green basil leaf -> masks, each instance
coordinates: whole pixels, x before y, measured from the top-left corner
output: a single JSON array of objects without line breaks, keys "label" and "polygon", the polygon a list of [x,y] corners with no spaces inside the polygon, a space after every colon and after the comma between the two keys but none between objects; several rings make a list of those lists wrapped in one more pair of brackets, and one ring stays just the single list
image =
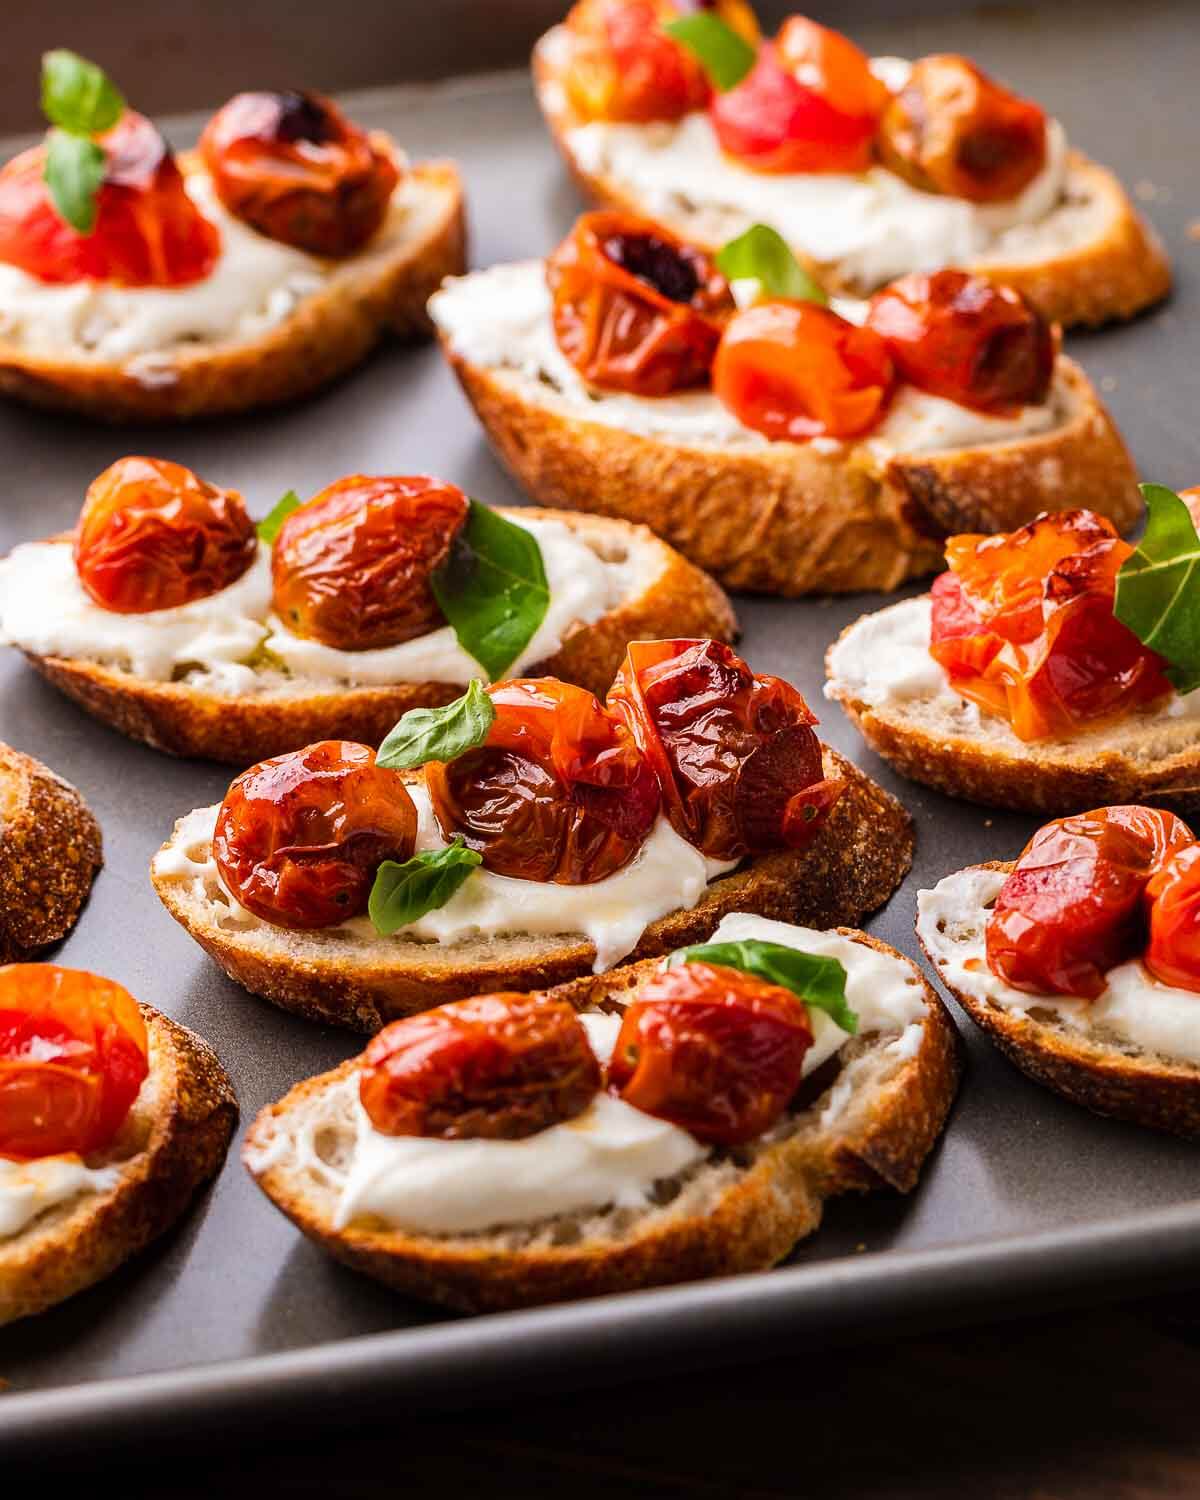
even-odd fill
[{"label": "green basil leaf", "polygon": [[44,175],[55,209],[64,220],[81,234],[89,234],[94,230],[97,210],[96,196],[103,181],[106,167],[106,156],[103,148],[89,138],[54,129],[48,135]]},{"label": "green basil leaf", "polygon": [[467,848],[460,838],[446,848],[418,853],[406,862],[384,861],[378,869],[369,899],[368,914],[379,935],[389,936],[429,912],[444,906],[483,859],[479,853]]},{"label": "green basil leaf", "polygon": [[1185,502],[1174,492],[1163,485],[1145,484],[1139,486],[1147,505],[1148,519],[1142,542],[1119,570],[1114,603],[1114,616],[1136,634],[1143,643],[1168,661],[1167,676],[1180,694],[1200,688],[1200,535]]},{"label": "green basil leaf", "polygon": [[669,963],[703,962],[737,969],[790,990],[807,1004],[824,1010],[841,1029],[852,1035],[858,1029],[858,1017],[845,1000],[846,971],[840,960],[811,954],[769,941],[748,939],[743,940],[694,945],[677,951],[670,956]]},{"label": "green basil leaf", "polygon": [[544,619],[551,598],[540,549],[532,533],[472,499],[467,520],[455,538],[449,557],[431,577],[432,591],[464,650],[479,662],[493,682],[501,678],[526,648]]},{"label": "green basil leaf", "polygon": [[288,490],[264,518],[258,522],[256,528],[259,539],[269,545],[274,543],[284,522],[291,513],[300,507],[302,503],[294,490]]},{"label": "green basil leaf", "polygon": [[711,12],[701,11],[668,23],[664,29],[674,39],[694,54],[706,71],[714,87],[720,92],[726,92],[736,86],[753,68],[757,55],[755,49],[737,32]]},{"label": "green basil leaf", "polygon": [[384,739],[377,756],[377,764],[385,768],[399,770],[417,767],[428,761],[447,762],[484,743],[495,716],[495,709],[483,685],[474,679],[463,696],[441,708],[417,708],[406,713]]},{"label": "green basil leaf", "polygon": [[827,307],[829,299],[824,289],[799,263],[784,239],[775,230],[764,224],[756,223],[721,249],[716,258],[717,266],[728,281],[757,280],[765,296],[809,301]]},{"label": "green basil leaf", "polygon": [[117,123],[125,108],[124,98],[102,69],[70,50],[56,49],[42,55],[41,98],[43,112],[51,124],[73,134],[88,135],[108,130]]}]

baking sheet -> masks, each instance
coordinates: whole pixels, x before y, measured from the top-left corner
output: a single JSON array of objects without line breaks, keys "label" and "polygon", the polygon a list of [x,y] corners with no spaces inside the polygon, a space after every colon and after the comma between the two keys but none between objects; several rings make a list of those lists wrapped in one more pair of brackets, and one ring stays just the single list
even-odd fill
[{"label": "baking sheet", "polygon": [[[310,1401],[327,1420],[352,1396],[404,1392],[406,1400],[460,1401],[552,1367],[556,1380],[620,1378],[613,1350],[640,1360],[716,1358],[781,1339],[858,1336],[889,1321],[959,1318],[1036,1296],[1085,1295],[1186,1274],[1200,1250],[1195,1147],[1091,1117],[1027,1082],[964,1025],[970,1065],[947,1135],[910,1199],[884,1195],[831,1205],[824,1228],[775,1274],[476,1321],[441,1318],[337,1267],[301,1238],[255,1189],[235,1157],[178,1230],[99,1287],[42,1316],[0,1331],[0,1443],[36,1445],[45,1432],[116,1436],[184,1418],[194,1435],[208,1422],[260,1424]],[[1184,5],[1088,8],[1085,33],[1075,7],[995,7],[974,14],[853,26],[848,6],[841,21],[875,51],[963,50],[1057,109],[1074,141],[1119,170],[1167,240],[1179,274],[1175,299],[1135,325],[1068,341],[1110,402],[1145,475],[1178,487],[1200,478],[1200,427],[1195,418],[1196,201],[1191,82],[1195,13]],[[220,798],[230,773],[214,765],[171,761],[103,729],[6,653],[0,656],[0,736],[46,761],[84,790],[105,829],[106,865],[79,926],[54,957],[111,976],[210,1039],[235,1078],[245,1122],[298,1078],[337,1064],[362,1042],[281,1014],[225,979],[159,905],[146,878],[149,859],[179,813]],[[325,396],[286,411],[195,428],[107,430],[5,404],[0,410],[0,549],[72,524],[88,480],[119,455],[140,451],[172,457],[243,493],[261,514],[290,486],[307,495],[347,471],[434,471],[493,503],[518,502],[435,350],[390,348]],[[455,155],[467,173],[476,265],[542,253],[563,233],[580,205],[543,134],[522,74],[359,96],[350,107],[366,123],[389,127],[414,155]],[[870,930],[914,956],[914,893],[964,862],[1014,854],[1034,825],[1028,820],[954,803],[889,775],[821,694],[823,650],[845,623],[881,601],[863,596],[835,601],[738,600],[750,664],[793,680],[823,716],[822,735],[900,795],[918,820],[917,866]],[[180,145],[192,137],[186,122],[171,132]]]}]

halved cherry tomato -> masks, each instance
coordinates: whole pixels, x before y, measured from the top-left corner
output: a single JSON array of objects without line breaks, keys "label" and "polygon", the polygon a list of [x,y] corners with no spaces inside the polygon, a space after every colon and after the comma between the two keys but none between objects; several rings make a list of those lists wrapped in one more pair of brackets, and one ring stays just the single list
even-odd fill
[{"label": "halved cherry tomato", "polygon": [[1041,171],[1046,161],[1046,115],[1037,105],[996,84],[964,57],[943,53],[918,60],[903,88],[894,96],[881,121],[877,147],[883,164],[921,190],[982,202],[1006,201],[1019,195]]},{"label": "halved cherry tomato", "polygon": [[272,557],[273,607],[291,632],[342,650],[354,651],[392,646],[429,632],[445,621],[430,584],[431,575],[445,559],[468,514],[468,499],[459,488],[424,476],[378,477],[354,475],[335,482],[286,518],[275,541]]},{"label": "halved cherry tomato", "polygon": [[885,342],[873,329],[857,326],[831,310],[810,302],[774,301],[758,303],[737,314],[726,327],[712,368],[713,391],[740,422],[774,441],[800,441],[819,436],[850,439],[867,434],[881,419],[894,387],[894,368]]},{"label": "halved cherry tomato", "polygon": [[805,847],[820,829],[846,786],[842,779],[824,777],[822,747],[811,726],[817,722],[800,693],[780,678],[754,674],[730,647],[708,639],[632,643],[607,699],[610,710],[623,719],[658,778],[665,812],[678,833],[711,858],[728,860],[773,849]]},{"label": "halved cherry tomato", "polygon": [[695,961],[666,969],[645,982],[625,1014],[609,1066],[609,1090],[631,1106],[676,1125],[707,1144],[734,1145],[754,1139],[774,1124],[795,1094],[801,1080],[804,1058],[813,1040],[806,1009],[793,993],[729,968]]},{"label": "halved cherry tomato", "polygon": [[55,208],[45,181],[45,146],[36,146],[12,159],[0,171],[0,262],[11,264],[45,282],[66,283],[89,280],[132,286],[178,286],[196,281],[210,274],[220,252],[220,233],[189,197],[175,159],[156,127],[142,115],[128,110],[111,130],[97,138],[107,154],[106,174],[97,196],[96,218],[92,232],[83,235],[64,220]]},{"label": "halved cherry tomato", "polygon": [[959,270],[945,269],[932,274],[913,273],[890,284],[872,297],[866,323],[883,337],[901,377],[927,392],[990,413],[1008,414],[1025,405],[1043,403],[1051,385],[1058,339],[1055,331],[1020,292]]},{"label": "halved cherry tomato", "polygon": [[736,309],[727,283],[709,256],[675,238],[652,221],[619,212],[603,211],[585,214],[547,261],[546,274],[553,301],[553,325],[559,348],[588,381],[600,386],[654,397],[706,382],[723,328]]},{"label": "halved cherry tomato", "polygon": [[418,813],[399,773],[376,766],[374,749],[353,742],[327,741],[260,762],[233,781],[219,811],[213,839],[214,856],[224,885],[243,907],[274,925],[311,930],[338,924],[365,911],[375,875],[383,860],[407,861],[414,852]]},{"label": "halved cherry tomato", "polygon": [[391,1023],[367,1046],[360,1074],[359,1097],[374,1127],[386,1135],[463,1139],[520,1139],[579,1115],[602,1087],[600,1068],[585,1031],[571,1005],[534,994],[497,993],[456,1002]]},{"label": "halved cherry tomato", "polygon": [[1150,972],[1163,983],[1200,993],[1200,843],[1194,842],[1176,851],[1147,885],[1146,898],[1149,904],[1149,941],[1143,960]]},{"label": "halved cherry tomato", "polygon": [[625,866],[637,853],[652,827],[659,808],[658,781],[625,727],[588,691],[553,679],[515,679],[488,689],[496,714],[485,744],[446,764],[429,762],[424,771],[436,819],[447,838],[458,835],[481,854],[485,868],[509,877],[566,884],[587,884],[603,879]]},{"label": "halved cherry tomato", "polygon": [[80,584],[101,608],[120,613],[143,613],[182,605],[215,594],[240,578],[255,560],[258,545],[255,529],[238,492],[213,486],[182,465],[155,458],[131,456],[116,461],[90,484],[75,534],[74,557]]},{"label": "halved cherry tomato", "polygon": [[199,149],[218,194],[228,211],[271,238],[320,256],[343,257],[362,248],[383,223],[401,174],[390,147],[353,124],[330,99],[314,92],[238,93],[211,118],[202,135]]},{"label": "halved cherry tomato", "polygon": [[121,1128],[148,1072],[146,1028],[139,1007],[125,989],[109,979],[47,963],[0,966],[0,1157],[31,1159],[67,1153],[92,1154],[109,1145]]},{"label": "halved cherry tomato", "polygon": [[998,895],[986,932],[987,963],[993,974],[1022,991],[1093,999],[1104,990],[1108,970],[1140,952],[1146,936],[1148,884],[1178,851],[1195,843],[1188,826],[1170,812],[1135,805],[1106,808],[1049,822],[1033,836]]}]

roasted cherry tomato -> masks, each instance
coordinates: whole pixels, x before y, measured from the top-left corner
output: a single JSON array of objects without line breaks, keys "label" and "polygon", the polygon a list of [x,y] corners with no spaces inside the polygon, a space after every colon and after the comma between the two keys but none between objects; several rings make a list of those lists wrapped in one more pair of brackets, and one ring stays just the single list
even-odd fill
[{"label": "roasted cherry tomato", "polygon": [[1149,904],[1149,941],[1143,960],[1150,972],[1163,983],[1200,993],[1200,843],[1194,842],[1177,850],[1147,885],[1146,898]]},{"label": "roasted cherry tomato", "polygon": [[116,461],[90,484],[75,534],[74,557],[80,584],[101,608],[120,613],[142,613],[183,605],[219,592],[240,578],[254,562],[258,547],[255,529],[238,492],[212,486],[184,466],[161,459],[133,456]]},{"label": "roasted cherry tomato", "polygon": [[703,1142],[731,1146],[754,1139],[775,1123],[797,1091],[813,1034],[804,1005],[789,991],[725,967],[696,962],[669,968],[648,979],[626,1012],[609,1066],[609,1090],[630,1105],[682,1128]]},{"label": "roasted cherry tomato", "polygon": [[966,535],[951,538],[945,551],[951,569],[934,583],[930,653],[945,667],[956,692],[1007,720],[1024,741],[1067,735],[1131,711],[1172,691],[1161,659],[1112,615],[1117,572],[1133,549],[1121,540],[1107,520],[1087,510],[1045,515],[1015,532],[990,536]]},{"label": "roasted cherry tomato", "polygon": [[272,557],[274,610],[292,633],[352,652],[395,645],[424,634],[445,622],[429,582],[433,571],[443,563],[468,514],[468,499],[457,487],[426,477],[371,477],[356,475],[339,480],[287,517],[275,541]]},{"label": "roasted cherry tomato", "polygon": [[129,286],[179,286],[208,276],[220,252],[220,234],[190,199],[173,155],[155,126],[143,116],[128,110],[111,130],[98,138],[108,157],[92,232],[83,235],[59,216],[44,179],[45,146],[36,146],[8,162],[0,171],[0,261],[13,265],[44,282],[65,283],[90,280]]},{"label": "roasted cherry tomato", "polygon": [[607,699],[610,709],[624,720],[660,782],[664,809],[677,833],[712,858],[727,860],[783,847],[802,848],[816,835],[846,786],[842,779],[824,777],[821,745],[811,726],[817,722],[800,693],[779,678],[753,674],[730,647],[708,639],[632,643]]},{"label": "roasted cherry tomato", "polygon": [[802,16],[792,16],[784,25],[773,43],[762,46],[752,71],[734,88],[714,95],[710,107],[713,128],[721,148],[751,169],[772,173],[864,172],[871,164],[875,132],[889,97],[886,86],[871,72],[867,58],[849,39]]},{"label": "roasted cherry tomato", "polygon": [[913,273],[894,282],[872,297],[866,324],[882,336],[901,377],[927,392],[990,413],[1008,414],[1025,405],[1043,403],[1050,388],[1057,349],[1057,333],[1020,292],[959,270],[945,269],[932,274]]},{"label": "roasted cherry tomato", "polygon": [[224,885],[243,907],[272,924],[303,930],[336,925],[365,911],[377,869],[384,860],[407,861],[414,852],[418,816],[400,774],[377,766],[373,749],[353,742],[330,740],[263,761],[244,772],[232,783],[219,811],[213,839],[214,856]]},{"label": "roasted cherry tomato", "polygon": [[905,86],[894,96],[881,121],[877,147],[883,164],[921,190],[981,202],[1010,200],[1022,192],[1042,170],[1046,160],[1046,115],[1037,105],[1014,94],[991,80],[965,58],[950,54],[929,56],[916,63]]},{"label": "roasted cherry tomato", "polygon": [[634,857],[652,828],[659,806],[658,782],[625,727],[588,691],[553,679],[515,679],[488,689],[496,713],[485,744],[448,763],[428,762],[424,771],[435,814],[445,836],[461,835],[469,847],[481,853],[486,869],[510,877],[567,884],[586,884],[601,880],[621,869]]},{"label": "roasted cherry tomato", "polygon": [[0,1156],[26,1160],[71,1152],[86,1156],[109,1145],[119,1131],[148,1072],[146,1028],[136,1001],[119,985],[104,978],[46,963],[0,966]]},{"label": "roasted cherry tomato", "polygon": [[707,381],[722,329],[736,309],[727,283],[708,256],[671,236],[654,222],[623,213],[603,211],[582,215],[570,234],[547,260],[546,274],[553,301],[553,322],[556,339],[565,356],[594,385],[656,397]]},{"label": "roasted cherry tomato", "polygon": [[452,1003],[391,1023],[367,1046],[360,1074],[360,1100],[374,1127],[386,1135],[443,1138],[515,1139],[530,1136],[582,1113],[602,1086],[600,1068],[585,1031],[571,1005],[532,994],[497,993]]},{"label": "roasted cherry tomato", "polygon": [[400,172],[388,144],[373,138],[346,118],[331,99],[313,92],[239,93],[210,119],[198,147],[218,194],[228,211],[268,237],[320,256],[342,257],[361,249],[383,224]]},{"label": "roasted cherry tomato", "polygon": [[1035,833],[998,895],[986,932],[987,965],[995,975],[1017,989],[1042,994],[1061,994],[1091,999],[1103,992],[1108,970],[1140,952],[1145,939],[1147,885],[1177,851],[1194,843],[1189,827],[1171,813],[1140,806],[1116,806],[1053,821]]},{"label": "roasted cherry tomato", "polygon": [[849,440],[866,434],[879,423],[892,393],[895,372],[885,342],[873,329],[855,325],[831,310],[811,302],[772,301],[756,304],[737,314],[726,327],[713,364],[712,379],[715,394],[740,422],[774,441],[800,441],[820,436]]}]

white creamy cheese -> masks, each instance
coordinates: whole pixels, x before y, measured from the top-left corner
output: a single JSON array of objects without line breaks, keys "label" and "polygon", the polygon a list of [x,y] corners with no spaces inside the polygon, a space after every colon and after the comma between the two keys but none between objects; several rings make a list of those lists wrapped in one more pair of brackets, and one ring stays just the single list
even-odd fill
[{"label": "white creamy cheese", "polygon": [[43,1213],[80,1195],[107,1192],[117,1185],[121,1176],[120,1167],[88,1168],[76,1154],[65,1154],[24,1161],[17,1161],[0,1157],[0,1241],[16,1235]]}]

